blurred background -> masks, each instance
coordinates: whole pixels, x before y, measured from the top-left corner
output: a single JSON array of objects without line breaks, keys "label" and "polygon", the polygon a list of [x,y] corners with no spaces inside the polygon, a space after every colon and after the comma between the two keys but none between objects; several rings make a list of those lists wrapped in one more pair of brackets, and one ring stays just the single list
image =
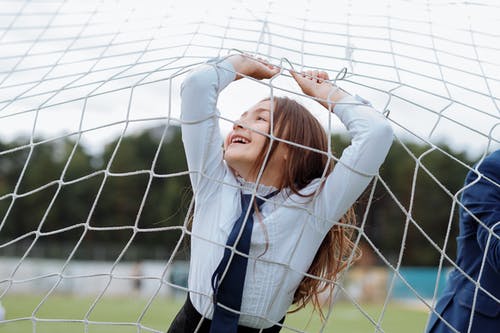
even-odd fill
[{"label": "blurred background", "polygon": [[[189,235],[186,224],[192,196],[180,134],[179,86],[188,71],[209,59],[240,51],[258,55],[283,68],[326,70],[334,78],[345,66],[348,75],[337,83],[350,92],[364,97],[388,117],[395,131],[395,141],[377,179],[360,199],[356,208],[362,231],[357,239],[364,257],[346,271],[325,325],[307,309],[289,316],[286,324],[300,331],[311,332],[336,330],[363,332],[423,332],[429,311],[454,264],[458,226],[457,204],[466,174],[484,155],[500,147],[500,112],[498,106],[500,68],[497,30],[500,8],[495,2],[425,1],[303,1],[102,1],[49,0],[22,1],[0,0],[0,259],[0,332],[164,332],[186,296],[189,255]],[[290,96],[302,102],[321,120],[332,139],[332,150],[337,158],[350,141],[340,121],[300,94],[286,71],[271,83],[239,80],[220,95],[222,137],[237,117],[257,101],[272,94]]]}]

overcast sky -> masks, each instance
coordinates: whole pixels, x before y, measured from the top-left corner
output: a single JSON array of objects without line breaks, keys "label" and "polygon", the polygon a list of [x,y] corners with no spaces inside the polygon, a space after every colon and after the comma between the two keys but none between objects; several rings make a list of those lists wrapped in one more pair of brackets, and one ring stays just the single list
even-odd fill
[{"label": "overcast sky", "polygon": [[[380,110],[390,110],[389,116],[397,136],[436,143],[447,142],[456,150],[465,150],[473,157],[500,147],[500,115],[498,98],[500,94],[500,35],[498,31],[500,10],[494,1],[467,5],[456,1],[226,1],[222,2],[192,1],[71,1],[0,2],[0,138],[9,139],[21,135],[51,137],[83,130],[82,142],[97,152],[104,141],[110,140],[125,131],[126,136],[138,130],[165,123],[166,116],[174,123],[179,116],[179,88],[185,71],[211,57],[225,55],[233,48],[266,56],[272,63],[289,68],[288,60],[297,68],[317,68],[328,71],[333,78],[345,66],[349,73],[340,86],[369,100]],[[272,93],[268,82],[240,80],[221,94],[219,105],[223,117],[234,119],[256,102]],[[286,72],[273,81],[273,94],[294,96],[311,109],[327,127],[330,121],[333,131],[344,131],[338,120],[307,99],[296,95],[298,88]],[[231,125],[229,121],[222,121],[223,135]]]}]

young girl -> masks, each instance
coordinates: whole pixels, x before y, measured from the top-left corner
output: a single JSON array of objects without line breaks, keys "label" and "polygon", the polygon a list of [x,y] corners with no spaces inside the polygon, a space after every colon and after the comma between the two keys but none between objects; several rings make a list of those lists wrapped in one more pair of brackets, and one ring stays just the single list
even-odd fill
[{"label": "young girl", "polygon": [[[328,155],[328,136],[315,117],[297,102],[287,98],[264,99],[243,113],[221,145],[216,103],[218,95],[228,84],[245,76],[260,80],[271,78],[281,70],[262,61],[241,55],[233,55],[225,59],[214,60],[190,73],[181,86],[182,133],[195,200],[195,209],[191,234],[191,255],[188,298],[167,332],[279,332],[288,309],[294,303],[300,308],[310,301],[319,310],[318,294],[328,287],[333,288],[337,274],[343,269],[353,249],[350,237],[354,220],[351,207],[376,174],[392,143],[392,129],[383,115],[373,109],[369,103],[357,96],[351,96],[331,84],[325,72],[290,73],[304,93],[314,98],[328,109],[328,103],[352,135],[352,144],[344,150],[334,169]],[[243,225],[252,219],[248,252],[233,247],[245,233],[235,226],[243,220]],[[235,315],[236,324],[225,323],[220,314]],[[252,194],[251,208],[242,208],[245,194]],[[240,299],[234,307],[220,289],[230,289],[229,298]],[[242,258],[246,262],[242,265],[235,263]],[[263,202],[258,208],[256,201]]]}]

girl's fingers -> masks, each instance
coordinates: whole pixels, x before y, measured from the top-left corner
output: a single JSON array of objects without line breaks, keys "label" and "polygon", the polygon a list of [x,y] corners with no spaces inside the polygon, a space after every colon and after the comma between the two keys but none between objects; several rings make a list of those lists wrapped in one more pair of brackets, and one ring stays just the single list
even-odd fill
[{"label": "girl's fingers", "polygon": [[329,78],[328,74],[324,71],[322,71],[319,73],[319,77],[320,77],[325,80],[328,80]]},{"label": "girl's fingers", "polygon": [[264,59],[259,57],[254,57],[250,56],[247,58],[251,61],[248,62],[249,66],[249,75],[255,78],[260,79],[265,79],[270,78],[280,72],[280,67],[275,66]]},{"label": "girl's fingers", "polygon": [[318,82],[318,78],[319,72],[316,70],[315,69],[312,73],[312,79],[316,82]]},{"label": "girl's fingers", "polygon": [[275,75],[280,72],[280,70],[277,66],[276,68],[271,68],[269,69],[270,73],[270,77],[271,77]]},{"label": "girl's fingers", "polygon": [[256,58],[258,62],[259,62],[263,65],[267,67],[268,69],[275,70],[277,67],[270,63],[265,59],[261,58]]},{"label": "girl's fingers", "polygon": [[319,77],[319,81],[320,83],[324,83],[327,80],[329,80],[329,77],[327,73],[323,71],[321,71],[318,76]]},{"label": "girl's fingers", "polygon": [[[306,70],[308,71],[302,71],[300,74],[301,77],[315,83],[321,83],[325,80],[328,80],[328,75],[326,72],[322,71],[320,72],[316,70],[312,71],[310,70]],[[296,80],[298,77],[298,73],[294,71],[289,71]]]},{"label": "girl's fingers", "polygon": [[298,82],[301,87],[305,85],[309,85],[308,86],[312,85],[311,88],[316,84],[322,84],[326,81],[324,80],[329,80],[329,78],[328,74],[324,71],[320,71],[314,70],[316,71],[309,70],[303,71],[299,73],[299,72],[293,70],[289,70],[290,73],[294,79]]},{"label": "girl's fingers", "polygon": [[257,58],[257,61],[264,65],[265,66],[270,66],[270,65],[266,60],[261,58]]}]

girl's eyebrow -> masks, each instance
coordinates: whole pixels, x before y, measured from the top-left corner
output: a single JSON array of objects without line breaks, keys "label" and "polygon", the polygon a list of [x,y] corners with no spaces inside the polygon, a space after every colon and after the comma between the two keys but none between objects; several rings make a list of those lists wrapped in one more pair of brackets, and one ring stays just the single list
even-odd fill
[{"label": "girl's eyebrow", "polygon": [[270,110],[265,108],[261,108],[263,107],[256,109],[255,112],[270,112]]},{"label": "girl's eyebrow", "polygon": [[260,107],[258,108],[253,110],[249,110],[242,113],[241,116],[242,117],[244,117],[248,115],[249,113],[254,114],[259,113],[266,112],[270,113],[270,110],[262,107]]}]

